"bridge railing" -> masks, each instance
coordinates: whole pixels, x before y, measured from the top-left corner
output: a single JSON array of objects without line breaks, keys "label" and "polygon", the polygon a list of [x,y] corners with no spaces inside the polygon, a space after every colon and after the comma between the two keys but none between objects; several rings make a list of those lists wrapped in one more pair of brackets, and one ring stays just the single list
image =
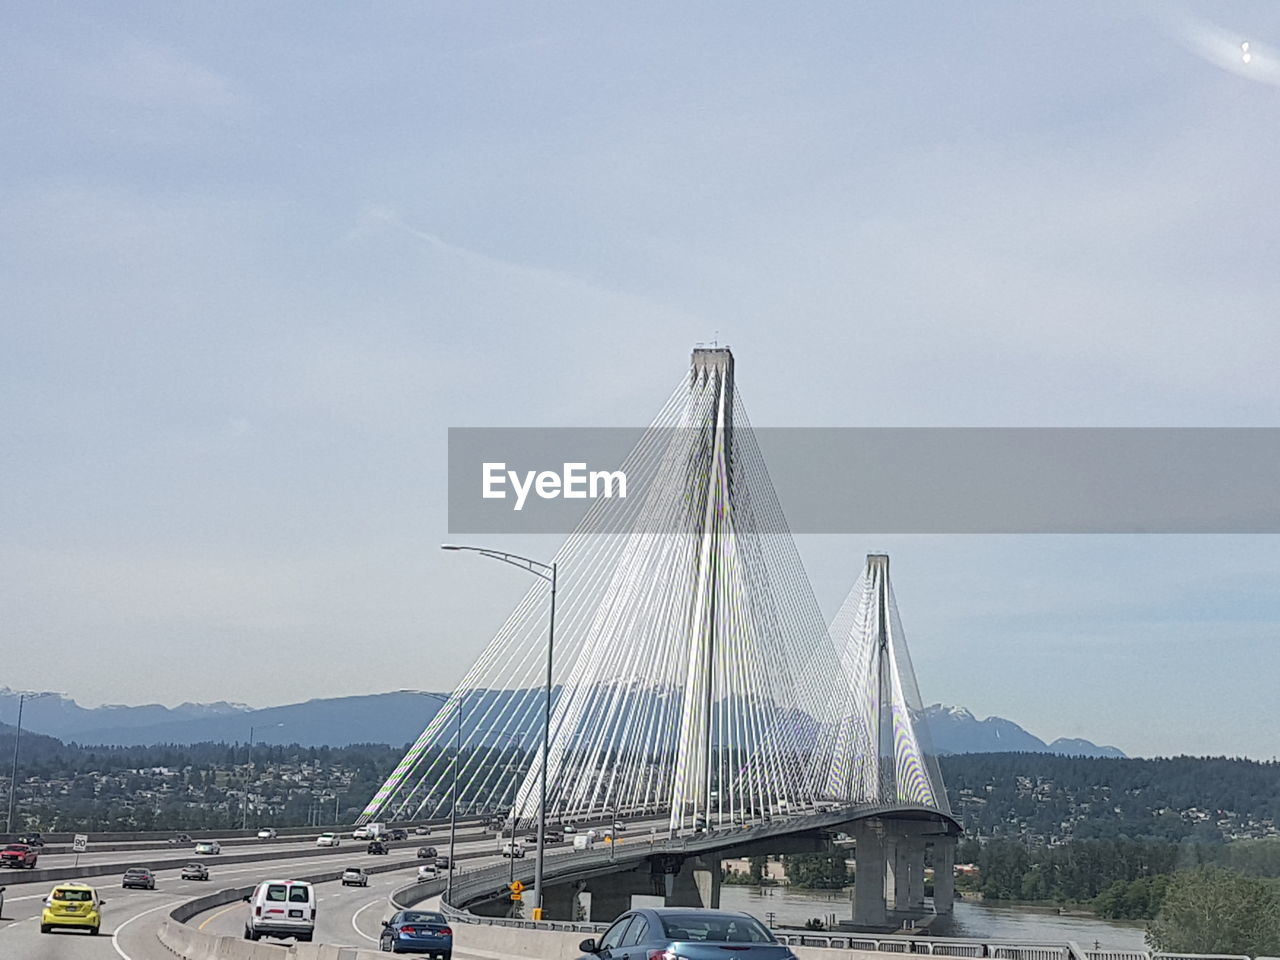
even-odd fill
[{"label": "bridge railing", "polygon": [[825,935],[773,931],[779,942],[789,946],[817,947],[891,953],[925,954],[939,956],[986,958],[993,960],[1072,960],[1077,957],[1086,960],[1277,960],[1277,958],[1219,954],[1178,954],[1155,952],[1116,950],[1082,950],[1073,943],[1031,943],[1023,941],[1001,941],[893,936],[878,937]]}]

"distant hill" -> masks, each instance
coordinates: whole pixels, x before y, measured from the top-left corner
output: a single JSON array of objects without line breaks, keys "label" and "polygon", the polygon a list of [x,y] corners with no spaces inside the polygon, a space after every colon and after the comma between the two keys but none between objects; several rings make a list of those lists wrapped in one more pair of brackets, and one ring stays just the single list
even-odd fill
[{"label": "distant hill", "polygon": [[[258,743],[297,743],[304,746],[343,746],[354,743],[384,743],[400,745],[415,739],[440,707],[435,695],[408,690],[370,695],[322,699],[259,709],[231,703],[186,704],[173,708],[156,705],[85,708],[66,697],[45,697],[27,702],[23,716],[24,738],[29,729],[79,743],[129,746],[168,743],[247,742],[252,725]],[[17,693],[0,689],[0,710],[6,716],[16,713]],[[14,703],[3,703],[7,695]]]},{"label": "distant hill", "polygon": [[[171,708],[160,705],[84,707],[61,694],[27,701],[24,711],[24,729],[83,744],[133,746],[167,743],[246,742],[252,725],[257,742],[296,743],[306,746],[343,746],[355,743],[384,743],[399,746],[415,739],[440,708],[439,694],[404,690],[385,693],[322,699],[259,709],[224,701],[206,704],[187,703]],[[934,704],[923,711],[935,750],[940,753],[1032,752],[1095,757],[1124,757],[1119,749],[1078,739],[1059,739],[1047,744],[1012,721],[997,717],[978,720],[967,709]],[[0,715],[13,716],[16,712],[17,692],[0,687]],[[501,698],[541,696],[537,691],[491,691],[483,696],[488,703]],[[508,705],[505,709],[521,714],[530,713],[525,707]]]},{"label": "distant hill", "polygon": [[942,754],[998,753],[1016,752],[1045,753],[1073,756],[1098,757],[1125,757],[1125,753],[1113,746],[1099,746],[1087,740],[1062,738],[1047,743],[1012,721],[997,716],[979,720],[965,708],[934,704],[924,709],[922,716],[927,724],[934,750]]},{"label": "distant hill", "polygon": [[[42,759],[63,754],[67,748],[59,739],[31,731],[25,728],[25,714],[24,717],[24,727],[21,734],[21,754],[25,759]],[[0,722],[0,758],[11,759],[13,755],[15,726]]]},{"label": "distant hill", "polygon": [[[212,703],[184,703],[172,708],[156,704],[133,706],[115,705],[87,708],[61,693],[46,693],[38,698],[28,699],[23,708],[23,728],[39,731],[65,740],[82,739],[85,733],[100,730],[142,727],[182,720],[202,719],[243,714],[252,711],[247,705],[219,701]],[[0,686],[0,716],[11,718],[16,716],[20,691]]]}]

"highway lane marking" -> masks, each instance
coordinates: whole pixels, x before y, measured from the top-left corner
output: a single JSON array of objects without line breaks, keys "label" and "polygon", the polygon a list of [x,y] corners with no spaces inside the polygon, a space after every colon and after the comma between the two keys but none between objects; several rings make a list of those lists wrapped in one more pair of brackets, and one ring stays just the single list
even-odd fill
[{"label": "highway lane marking", "polygon": [[124,960],[134,960],[131,956],[122,949],[117,940],[119,935],[129,924],[142,917],[160,910],[173,907],[183,902],[183,900],[178,900],[153,907],[134,915],[119,924],[110,935],[112,939],[112,945],[116,953]]},{"label": "highway lane marking", "polygon": [[367,940],[374,942],[380,942],[378,938],[373,937],[363,932],[359,927],[357,923],[358,917],[366,910],[370,907],[385,902],[385,898],[381,898],[371,901],[355,911],[352,917],[351,924],[357,934]]},{"label": "highway lane marking", "polygon": [[197,929],[203,930],[207,924],[233,909],[240,907],[242,903],[237,901],[212,914],[199,924]]}]

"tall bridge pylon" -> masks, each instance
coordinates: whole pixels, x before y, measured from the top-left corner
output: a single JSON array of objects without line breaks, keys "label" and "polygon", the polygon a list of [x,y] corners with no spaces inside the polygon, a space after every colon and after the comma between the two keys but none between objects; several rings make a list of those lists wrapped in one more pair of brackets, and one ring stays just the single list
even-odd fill
[{"label": "tall bridge pylon", "polygon": [[[728,347],[694,350],[689,371],[622,465],[632,499],[597,500],[554,557],[560,572],[548,771],[548,805],[552,818],[571,819],[605,812],[670,812],[671,828],[754,818],[811,804],[825,793],[836,740],[831,705],[843,701],[839,664],[734,382],[734,358]],[[546,590],[534,584],[364,811],[361,820],[434,816],[449,808],[454,728],[461,713],[460,812],[492,811],[528,821],[537,815],[539,800],[542,666],[545,656]]]},{"label": "tall bridge pylon", "polygon": [[869,554],[864,570],[829,628],[848,685],[836,714],[837,731],[827,795],[852,802],[923,804],[949,814],[949,804],[926,726],[920,718],[922,705],[889,575],[889,556],[882,554]]}]

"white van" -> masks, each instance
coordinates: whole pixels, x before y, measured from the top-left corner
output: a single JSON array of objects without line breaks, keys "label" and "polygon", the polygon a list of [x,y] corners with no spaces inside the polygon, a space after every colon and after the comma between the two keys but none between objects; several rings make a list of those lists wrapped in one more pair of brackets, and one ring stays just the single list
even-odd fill
[{"label": "white van", "polygon": [[268,880],[258,884],[251,895],[244,898],[250,905],[250,914],[246,921],[244,939],[255,941],[264,936],[280,938],[294,937],[298,942],[311,942],[314,932],[316,909],[316,895],[311,883],[295,880]]}]

